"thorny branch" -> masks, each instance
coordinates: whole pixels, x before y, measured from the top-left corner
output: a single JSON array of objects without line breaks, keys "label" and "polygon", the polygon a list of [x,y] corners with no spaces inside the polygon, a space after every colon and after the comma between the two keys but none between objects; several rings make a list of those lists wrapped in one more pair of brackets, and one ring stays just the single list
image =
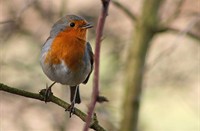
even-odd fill
[{"label": "thorny branch", "polygon": [[93,87],[92,98],[91,102],[89,106],[87,120],[86,118],[86,123],[84,129],[84,131],[88,131],[92,118],[92,114],[93,114],[96,103],[99,96],[99,69],[100,55],[101,39],[103,33],[103,29],[105,24],[106,17],[108,13],[108,9],[110,1],[111,0],[102,0],[102,10],[100,15],[98,21],[96,32],[96,45],[95,50],[94,67],[94,72]]}]

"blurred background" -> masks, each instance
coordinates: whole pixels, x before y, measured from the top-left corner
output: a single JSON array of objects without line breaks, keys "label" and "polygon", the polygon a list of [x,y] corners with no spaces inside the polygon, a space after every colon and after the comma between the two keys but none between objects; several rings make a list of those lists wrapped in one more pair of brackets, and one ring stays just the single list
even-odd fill
[{"label": "blurred background", "polygon": [[[196,0],[182,0],[184,1],[179,8],[179,15],[170,18],[170,25],[181,31],[169,31],[157,34],[152,40],[146,57],[145,70],[143,76],[141,101],[139,114],[138,127],[138,131],[200,131],[200,40],[199,36],[200,32],[200,1]],[[53,24],[62,16],[66,14],[74,14],[82,16],[95,25],[94,28],[89,30],[88,38],[94,50],[95,38],[95,30],[99,13],[101,9],[101,1],[85,0],[41,0],[0,0],[0,82],[10,86],[32,92],[38,92],[46,86],[46,83],[51,84],[51,82],[42,72],[39,62],[39,58],[42,45],[46,40]],[[134,23],[115,3],[110,3],[109,14],[107,18],[104,32],[101,51],[100,74],[100,94],[107,97],[110,102],[97,105],[95,111],[99,120],[100,125],[109,131],[115,131],[119,130],[121,121],[123,116],[123,103],[125,75],[124,71],[129,61],[127,59],[128,49],[133,39]],[[43,102],[18,96],[0,91],[0,131],[79,131],[83,129],[84,122],[74,115],[70,118],[63,108],[51,103],[46,104]],[[159,13],[162,23],[166,22],[166,19],[173,15],[177,8],[177,5],[180,0],[165,0],[160,8]],[[87,85],[81,85],[80,92],[81,90],[82,103],[75,106],[86,113],[91,97],[93,75]],[[123,5],[137,16],[141,15],[141,9],[143,4],[143,0],[120,0],[119,3]],[[57,83],[53,88],[54,95],[68,102],[69,102],[69,91],[67,87]],[[192,37],[187,32],[191,32],[198,37]]]}]

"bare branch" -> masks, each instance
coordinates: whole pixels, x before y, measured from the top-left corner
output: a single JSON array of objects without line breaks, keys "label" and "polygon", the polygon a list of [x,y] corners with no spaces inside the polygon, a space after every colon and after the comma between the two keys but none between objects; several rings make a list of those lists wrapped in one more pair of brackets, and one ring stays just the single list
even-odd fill
[{"label": "bare branch", "polygon": [[[44,95],[45,95],[43,91],[42,91],[39,93],[34,93],[18,89],[11,87],[8,86],[1,83],[0,84],[0,91],[4,91],[7,92],[21,96],[24,96],[25,97],[34,99],[44,101]],[[67,109],[70,105],[71,104],[67,103],[64,101],[53,95],[51,95],[49,101],[60,106],[60,107],[64,107],[62,108]],[[90,128],[95,130],[98,131],[105,131],[105,129],[99,125],[98,120],[97,122],[96,116],[92,121],[90,125]],[[75,112],[73,113],[85,122],[86,120],[87,115],[80,110],[76,108],[75,107]]]},{"label": "bare branch", "polygon": [[16,22],[13,20],[3,20],[5,21],[0,21],[0,24],[8,24]]},{"label": "bare branch", "polygon": [[163,32],[170,31],[183,34],[186,35],[187,35],[199,41],[200,41],[200,35],[197,31],[197,33],[192,32],[191,28],[192,29],[199,21],[200,23],[200,17],[197,17],[197,18],[191,21],[186,28],[182,30],[177,28],[171,27],[162,27],[158,28],[156,32],[158,33]]},{"label": "bare branch", "polygon": [[36,2],[36,0],[29,0],[29,1],[25,3],[25,4],[19,12],[17,13],[16,18],[17,19],[19,19],[24,12],[31,6],[35,3],[33,2]]},{"label": "bare branch", "polygon": [[[38,1],[36,1],[34,5],[34,7],[39,14],[39,16],[40,14],[42,18],[48,22],[53,22],[54,19],[53,18],[54,14],[52,1],[48,1],[50,2],[48,3],[50,6],[51,7],[47,9],[49,10],[44,9],[40,2]],[[64,5],[63,3],[62,5]]]},{"label": "bare branch", "polygon": [[[192,31],[189,30],[185,31],[185,34],[199,41],[200,41],[200,34],[191,32]],[[181,30],[176,28],[170,27],[163,29],[163,31],[170,31],[178,33],[182,31]]]},{"label": "bare branch", "polygon": [[[176,45],[178,44],[172,44],[172,45],[157,55],[154,59],[155,60],[151,60],[153,61],[149,63],[150,64],[145,65],[145,70],[143,71],[147,72],[151,70],[153,69],[151,68],[154,68],[162,59],[163,61],[163,58],[170,55],[172,51],[173,53],[175,50],[175,48],[176,50],[178,46]],[[174,41],[174,42],[171,43],[176,43],[176,42],[178,38],[177,37]],[[182,36],[181,33],[180,36]]]},{"label": "bare branch", "polygon": [[176,18],[180,15],[181,11],[181,8],[183,4],[185,1],[186,0],[178,0],[176,6],[175,10],[171,16],[169,16],[164,24],[165,25],[169,25],[172,21],[176,20]]},{"label": "bare branch", "polygon": [[91,122],[93,111],[94,113],[95,104],[96,106],[97,99],[99,95],[99,70],[100,54],[101,42],[101,38],[103,33],[103,29],[105,24],[106,17],[108,13],[108,9],[110,1],[111,0],[102,0],[102,10],[100,15],[98,21],[96,32],[96,45],[95,50],[94,67],[94,72],[93,87],[92,98],[88,111],[88,115],[86,121],[85,128],[84,126],[84,131],[88,131]]},{"label": "bare branch", "polygon": [[178,46],[176,45],[178,44],[175,44],[177,41],[178,40],[185,36],[186,35],[188,35],[200,41],[200,34],[198,35],[199,34],[194,34],[191,32],[189,32],[192,27],[200,20],[196,19],[194,20],[188,24],[188,26],[183,30],[182,31],[178,29],[172,28],[166,28],[165,32],[166,31],[173,31],[177,33],[177,37],[172,41],[172,45],[157,55],[152,62],[148,64],[145,68],[146,68],[145,71],[147,72],[153,68],[157,64],[166,56],[168,56],[172,53],[170,52],[174,52],[175,48],[176,50]]},{"label": "bare branch", "polygon": [[16,12],[17,11],[13,9],[13,14],[14,14],[13,18],[12,18],[5,20],[0,21],[0,24],[6,24],[2,29],[1,33],[2,32],[4,32],[1,38],[3,39],[3,41],[7,40],[9,37],[13,35],[14,31],[18,30],[22,30],[23,23],[22,25],[21,22],[21,18],[24,12],[32,6],[36,0],[28,0],[28,1],[24,3],[23,7],[18,11]]},{"label": "bare branch", "polygon": [[137,19],[137,17],[126,7],[119,2],[115,0],[116,1],[112,1],[113,5],[115,6],[124,12],[127,16],[131,18],[131,20],[136,21]]}]

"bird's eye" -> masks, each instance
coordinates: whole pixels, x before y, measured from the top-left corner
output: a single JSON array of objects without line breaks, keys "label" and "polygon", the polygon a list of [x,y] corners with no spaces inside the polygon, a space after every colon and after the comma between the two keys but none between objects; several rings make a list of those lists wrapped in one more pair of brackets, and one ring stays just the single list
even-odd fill
[{"label": "bird's eye", "polygon": [[74,21],[73,23],[72,21],[70,24],[70,27],[74,27],[75,25]]}]

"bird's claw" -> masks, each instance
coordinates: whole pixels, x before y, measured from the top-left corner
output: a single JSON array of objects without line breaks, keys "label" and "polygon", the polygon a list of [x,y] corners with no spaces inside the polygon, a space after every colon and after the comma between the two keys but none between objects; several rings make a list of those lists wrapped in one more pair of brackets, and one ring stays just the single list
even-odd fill
[{"label": "bird's claw", "polygon": [[49,102],[50,100],[50,98],[53,94],[51,89],[51,85],[49,88],[48,85],[46,85],[46,91],[45,89],[44,99],[45,103]]},{"label": "bird's claw", "polygon": [[57,82],[53,82],[49,87],[46,83],[46,89],[43,89],[39,92],[44,98],[45,103],[50,101],[50,98],[53,94],[51,90],[52,86]]},{"label": "bird's claw", "polygon": [[70,106],[69,104],[69,107],[64,111],[69,111],[69,116],[71,119],[71,117],[75,112],[75,108],[74,107],[75,103],[73,101]]}]

